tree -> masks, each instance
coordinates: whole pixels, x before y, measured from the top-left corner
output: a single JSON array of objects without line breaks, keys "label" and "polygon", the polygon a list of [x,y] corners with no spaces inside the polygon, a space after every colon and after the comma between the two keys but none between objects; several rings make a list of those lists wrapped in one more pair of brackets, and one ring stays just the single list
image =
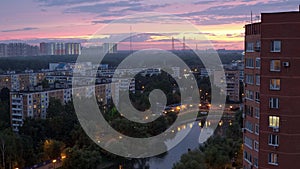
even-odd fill
[{"label": "tree", "polygon": [[4,135],[0,135],[0,147],[2,154],[2,165],[3,169],[5,169],[5,156],[6,148],[6,144],[5,140]]},{"label": "tree", "polygon": [[16,134],[14,133],[9,129],[5,129],[0,132],[0,148],[2,160],[2,165],[4,169],[7,165],[8,163],[8,168],[11,168],[19,164],[22,164],[22,160],[20,156],[20,154],[22,154],[22,145],[20,140]]},{"label": "tree", "polygon": [[64,110],[64,106],[62,104],[60,100],[52,98],[50,98],[49,103],[49,105],[47,109],[47,118],[52,118],[52,117],[61,115]]},{"label": "tree", "polygon": [[43,149],[45,154],[46,159],[55,159],[61,156],[61,154],[65,146],[63,142],[55,140],[46,140],[44,143]]},{"label": "tree", "polygon": [[10,96],[10,90],[6,87],[4,88],[2,88],[0,92],[0,100],[3,102],[9,102]]},{"label": "tree", "polygon": [[100,151],[96,150],[92,150],[88,148],[84,148],[80,149],[76,146],[75,147],[66,149],[65,153],[66,153],[67,158],[65,160],[63,164],[63,168],[66,169],[70,168],[75,169],[94,169],[98,167],[100,165],[102,157],[101,156]]},{"label": "tree", "polygon": [[203,153],[199,150],[193,150],[195,151],[191,151],[186,154],[182,155],[182,156],[179,163],[174,164],[173,169],[206,169],[205,164],[205,158]]},{"label": "tree", "polygon": [[50,87],[49,84],[48,80],[47,79],[43,79],[41,83],[42,87],[45,89]]}]

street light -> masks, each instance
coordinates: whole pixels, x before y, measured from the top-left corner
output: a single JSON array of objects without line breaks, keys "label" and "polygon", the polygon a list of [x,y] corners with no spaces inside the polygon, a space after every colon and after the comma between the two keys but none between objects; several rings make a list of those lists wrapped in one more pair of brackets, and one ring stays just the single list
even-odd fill
[{"label": "street light", "polygon": [[55,164],[57,161],[55,158],[53,161],[52,159],[53,167],[55,169]]}]

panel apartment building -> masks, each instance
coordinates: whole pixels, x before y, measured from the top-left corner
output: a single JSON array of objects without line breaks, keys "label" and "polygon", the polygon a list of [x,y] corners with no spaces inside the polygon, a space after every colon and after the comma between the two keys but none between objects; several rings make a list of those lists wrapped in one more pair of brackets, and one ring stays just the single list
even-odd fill
[{"label": "panel apartment building", "polygon": [[11,124],[14,132],[18,132],[23,123],[26,118],[38,118],[45,119],[47,116],[47,109],[49,105],[50,98],[54,98],[60,100],[62,104],[69,102],[72,98],[72,91],[78,97],[95,97],[98,102],[102,102],[104,104],[111,101],[111,97],[115,98],[114,103],[118,105],[119,99],[119,83],[111,83],[109,84],[101,84],[93,86],[89,86],[74,88],[60,89],[44,91],[36,92],[10,92],[10,106]]},{"label": "panel apartment building", "polygon": [[300,160],[300,125],[299,127],[300,115],[299,109],[300,101],[300,89],[299,91],[300,82],[300,11],[295,12],[267,13],[261,14],[261,23],[253,23],[245,26],[245,81],[244,122],[244,126],[243,130],[244,134],[244,154],[243,169],[250,169],[255,168],[264,169],[296,169],[300,168],[300,164],[298,160]]}]

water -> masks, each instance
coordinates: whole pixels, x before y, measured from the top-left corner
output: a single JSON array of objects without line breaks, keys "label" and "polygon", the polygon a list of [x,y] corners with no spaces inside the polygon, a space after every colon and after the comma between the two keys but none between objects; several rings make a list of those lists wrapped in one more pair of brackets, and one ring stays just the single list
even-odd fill
[{"label": "water", "polygon": [[168,152],[166,155],[160,158],[158,157],[154,157],[150,158],[149,163],[150,169],[172,169],[174,163],[178,162],[183,154],[187,153],[189,148],[190,149],[193,150],[199,147],[199,139],[201,128],[202,127],[199,127],[197,122],[195,122],[193,126],[187,136],[176,146],[170,150]]}]

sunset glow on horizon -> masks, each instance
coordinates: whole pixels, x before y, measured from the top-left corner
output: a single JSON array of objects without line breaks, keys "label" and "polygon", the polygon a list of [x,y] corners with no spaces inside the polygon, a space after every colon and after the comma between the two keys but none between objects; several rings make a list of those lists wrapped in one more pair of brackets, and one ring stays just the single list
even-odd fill
[{"label": "sunset glow on horizon", "polygon": [[[19,42],[24,42],[32,44],[38,44],[39,42],[56,41],[68,41],[84,43],[93,36],[95,32],[118,19],[127,15],[138,14],[142,14],[145,12],[158,12],[173,15],[192,23],[196,28],[210,40],[216,49],[222,48],[238,50],[243,49],[244,33],[243,26],[250,22],[250,13],[253,12],[254,22],[261,12],[266,12],[296,10],[299,2],[295,1],[275,0],[268,0],[246,1],[241,0],[223,1],[189,0],[185,1],[175,0],[165,0],[161,1],[155,0],[142,0],[132,1],[128,0],[116,1],[111,1],[105,0],[101,1],[95,0],[68,0],[64,1],[54,0],[27,0],[21,2],[17,0],[4,0],[1,5],[0,32],[0,43]],[[163,25],[166,23],[151,23],[151,18],[145,18],[141,17],[136,23],[122,23],[122,27],[117,30],[112,30],[98,39],[101,42],[119,34],[129,33],[131,26],[133,33],[138,26],[138,30],[143,30],[138,24],[146,24],[148,29],[144,28],[146,34],[150,27],[161,27],[161,33],[171,33],[169,32],[164,32]],[[170,49],[170,36],[180,40],[184,37],[188,40],[197,42],[196,34],[183,35],[177,32],[168,37],[162,36],[150,36],[135,42],[135,48],[139,44],[144,46],[149,42],[164,46]],[[180,23],[170,20],[170,24],[176,28],[182,26]]]}]

